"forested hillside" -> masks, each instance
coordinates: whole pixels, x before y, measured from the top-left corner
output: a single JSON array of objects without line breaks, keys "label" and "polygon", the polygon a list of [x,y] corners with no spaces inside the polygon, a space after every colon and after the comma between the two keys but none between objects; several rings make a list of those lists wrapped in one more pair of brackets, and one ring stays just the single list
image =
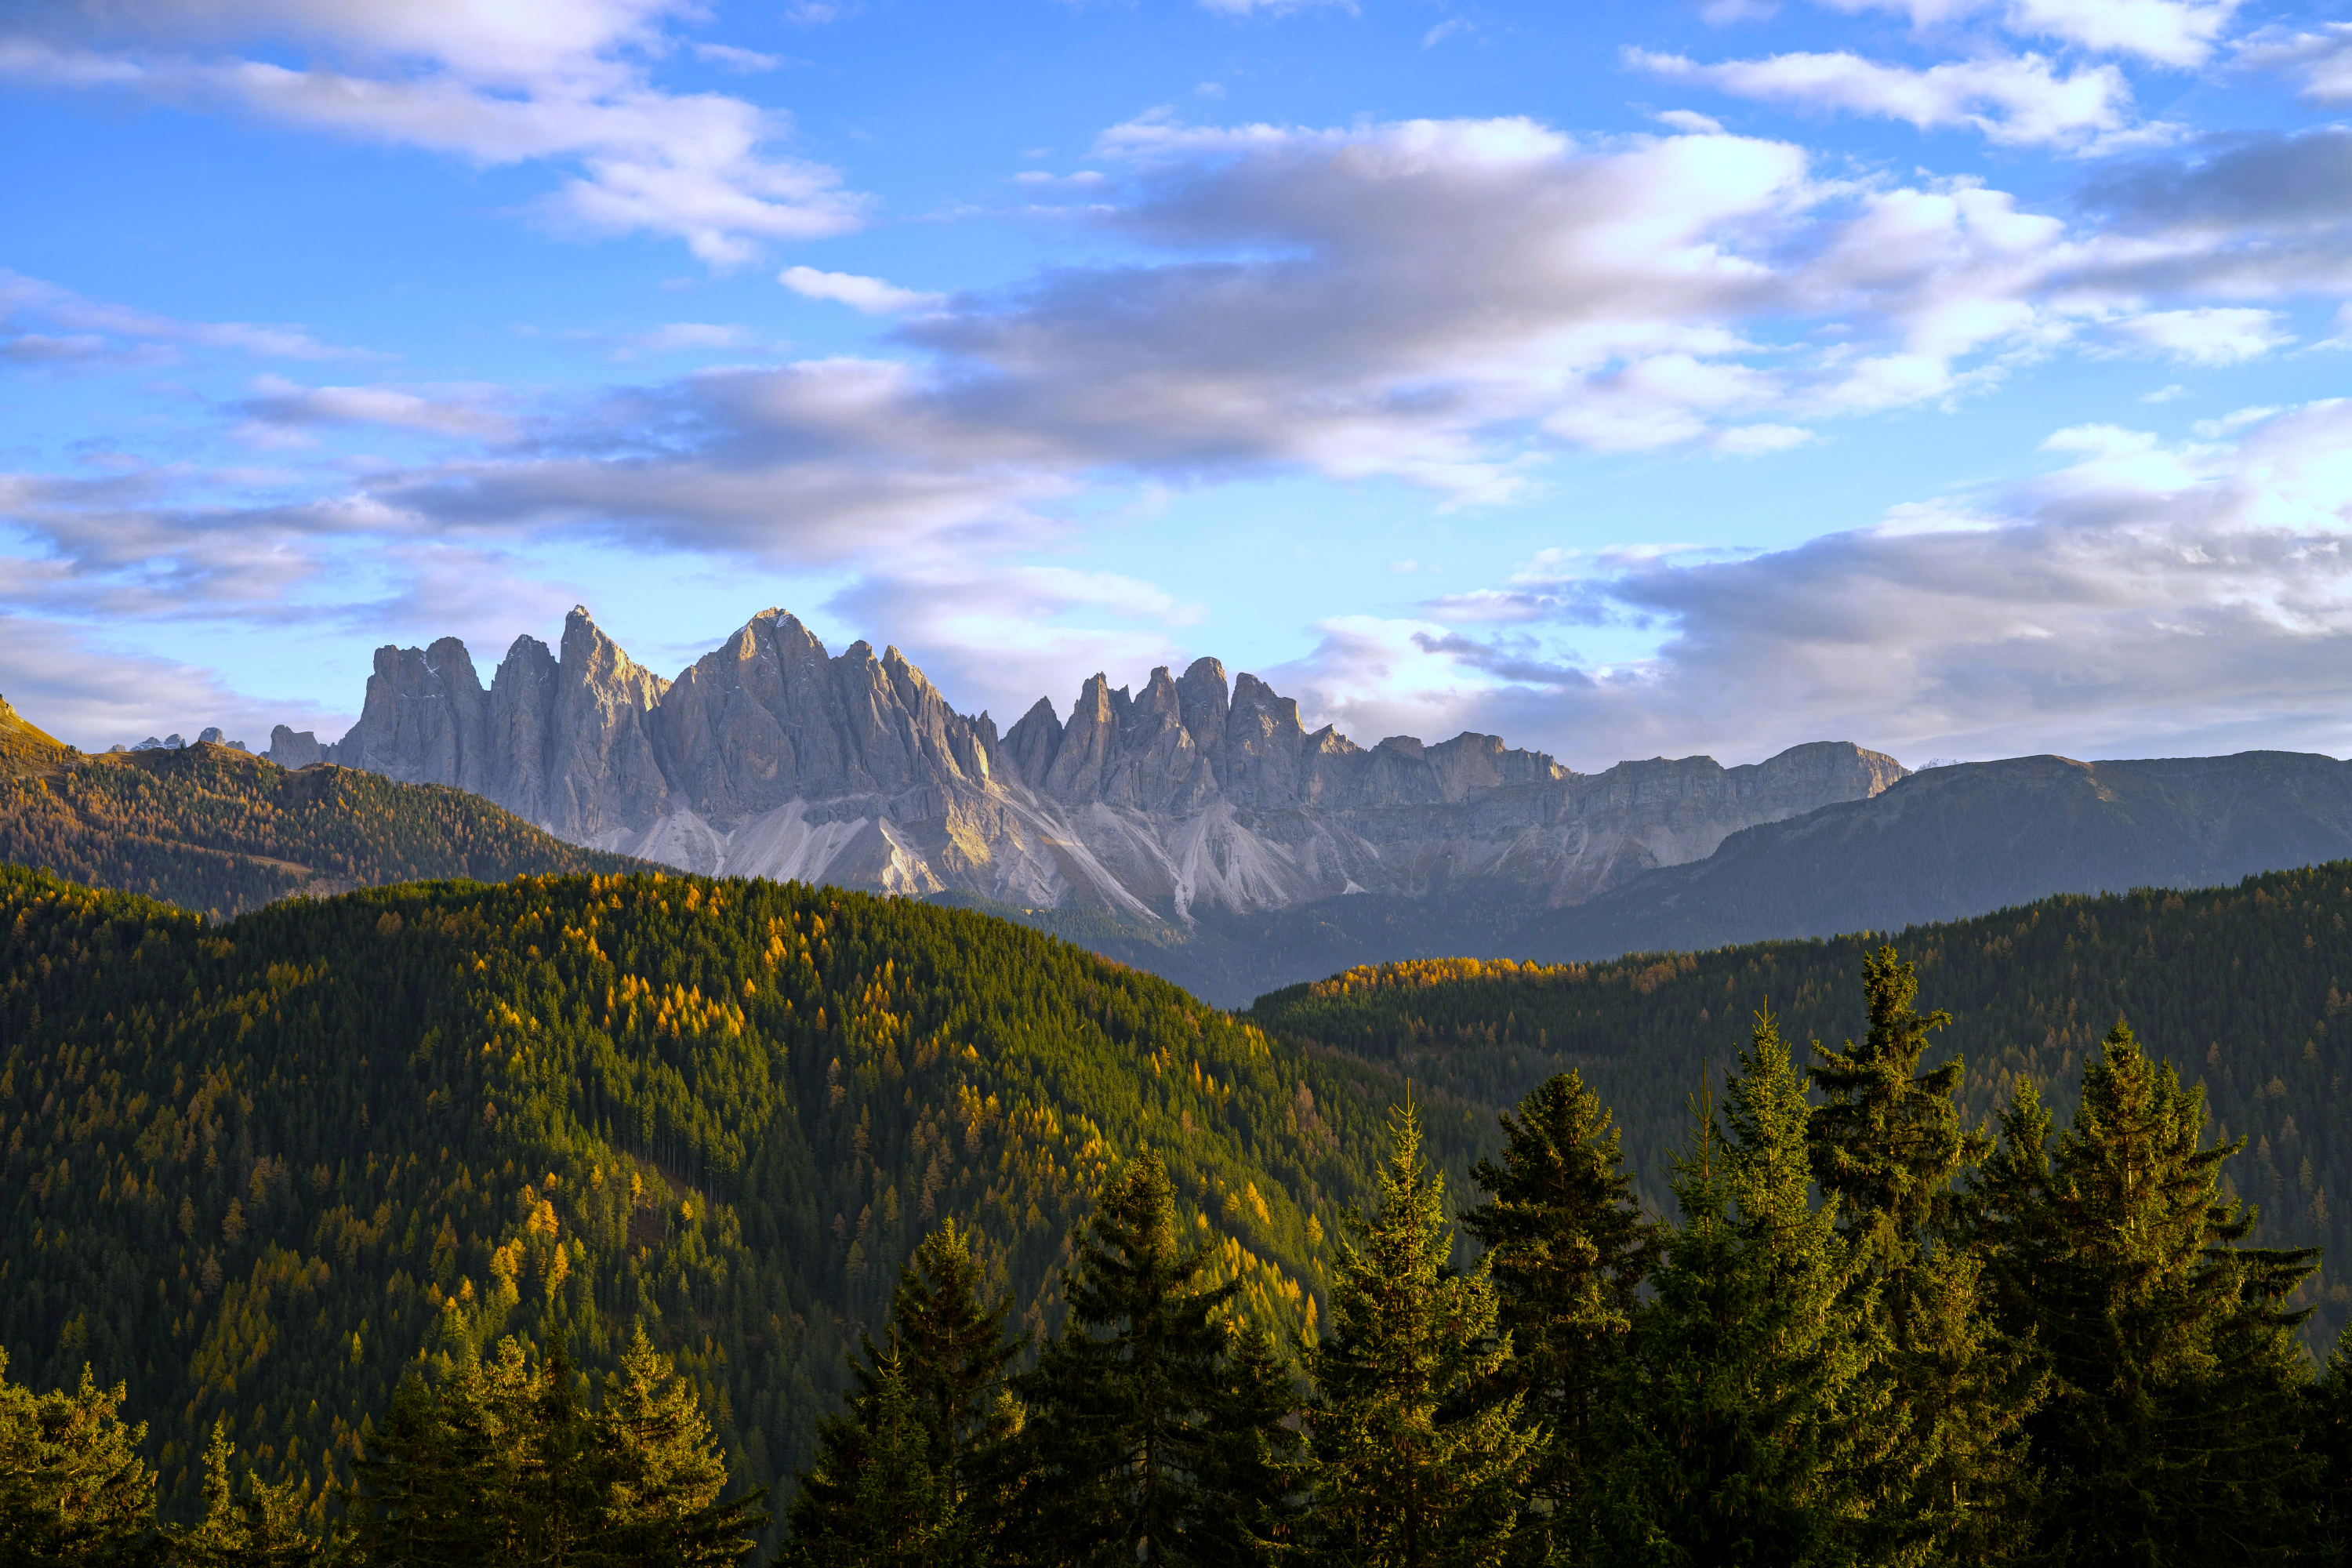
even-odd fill
[{"label": "forested hillside", "polygon": [[0,779],[52,773],[65,765],[69,754],[67,746],[21,717],[5,699],[0,697]]},{"label": "forested hillside", "polygon": [[86,885],[141,893],[192,910],[231,916],[298,892],[328,893],[405,880],[445,878],[503,880],[516,875],[614,873],[639,868],[639,862],[565,844],[479,796],[450,788],[401,784],[359,770],[323,766],[291,772],[233,748],[200,743],[190,748],[74,757],[68,764],[0,777],[0,860],[46,869]]},{"label": "forested hillside", "polygon": [[1753,1012],[1769,1004],[1790,1039],[1836,1042],[1861,1033],[1863,956],[1888,939],[1917,969],[1922,1006],[1954,1014],[1934,1053],[1965,1058],[1959,1103],[1971,1124],[1995,1112],[2024,1078],[2065,1114],[2083,1060],[2119,1016],[2206,1095],[2221,1137],[2246,1137],[2249,1151],[2229,1167],[2238,1191],[2262,1210],[2262,1235],[2277,1245],[2323,1245],[2325,1268],[2303,1298],[2319,1301],[2312,1342],[2328,1344],[2352,1309],[2352,861],[2248,879],[2234,888],[2052,899],[1971,920],[1912,928],[1894,937],[1858,935],[1555,966],[1449,959],[1370,966],[1262,996],[1247,1016],[1274,1035],[1391,1065],[1449,1102],[1507,1105],[1550,1074],[1573,1065],[1625,1126],[1629,1161],[1650,1200],[1664,1200],[1664,1162],[1685,1133],[1707,1062],[1721,1068],[1746,1037]]},{"label": "forested hillside", "polygon": [[[225,923],[17,868],[0,878],[0,1335],[15,1375],[40,1387],[127,1380],[130,1416],[151,1422],[167,1508],[190,1509],[215,1417],[266,1474],[318,1478],[428,1343],[564,1329],[585,1366],[608,1368],[637,1321],[697,1384],[740,1483],[784,1480],[810,1459],[814,1415],[834,1402],[854,1331],[876,1321],[917,1238],[942,1216],[968,1222],[991,1289],[1012,1291],[1024,1332],[1058,1320],[1054,1278],[1074,1218],[1113,1163],[1150,1144],[1167,1163],[1188,1229],[1220,1242],[1217,1268],[1265,1321],[1317,1323],[1337,1207],[1366,1193],[1396,1084],[1384,1072],[1304,1055],[1156,980],[1003,921],[930,906],[796,885],[638,876],[412,885],[278,904]],[[1465,1112],[1433,1117],[1432,1140],[1457,1169],[1486,1121]]]}]

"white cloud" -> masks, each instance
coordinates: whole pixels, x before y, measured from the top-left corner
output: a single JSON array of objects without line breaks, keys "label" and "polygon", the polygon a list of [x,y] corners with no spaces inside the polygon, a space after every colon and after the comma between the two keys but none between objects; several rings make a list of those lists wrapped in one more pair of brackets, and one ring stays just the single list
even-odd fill
[{"label": "white cloud", "polygon": [[785,269],[777,280],[802,297],[846,304],[865,314],[894,314],[937,308],[945,301],[943,296],[902,289],[875,278],[839,272],[825,272],[797,264]]},{"label": "white cloud", "polygon": [[[181,349],[196,348],[227,351],[258,358],[313,360],[353,356],[357,352],[323,343],[300,326],[254,323],[192,321],[89,299],[59,285],[0,268],[0,356],[28,363],[73,363],[138,360]],[[62,333],[27,332],[23,328],[26,321],[66,329]]]},{"label": "white cloud", "polygon": [[2121,322],[2121,330],[2137,341],[2189,363],[2209,365],[2231,364],[2260,357],[2294,340],[2278,311],[2248,308],[2200,307],[2137,315]]},{"label": "white cloud", "polygon": [[314,426],[366,425],[393,427],[444,436],[498,438],[512,435],[515,426],[509,416],[494,405],[499,395],[494,389],[483,387],[411,389],[388,386],[304,386],[277,376],[262,376],[255,382],[249,397],[237,405],[247,421],[246,433],[272,445],[271,433],[300,434]]},{"label": "white cloud", "polygon": [[2246,40],[2231,62],[2242,69],[2278,72],[2300,78],[2302,96],[2324,105],[2352,101],[2352,23],[2330,23],[2313,31],[2297,33],[2284,28],[2267,29]]},{"label": "white cloud", "polygon": [[614,357],[625,359],[691,351],[728,350],[743,347],[753,342],[752,334],[738,324],[677,322],[619,338]]},{"label": "white cloud", "polygon": [[775,70],[786,62],[782,57],[730,45],[698,42],[691,46],[692,52],[698,58],[730,71],[740,74],[754,74]]},{"label": "white cloud", "polygon": [[[1359,735],[1493,731],[1591,769],[1627,756],[1711,751],[1728,761],[1758,758],[1800,740],[1845,738],[1901,754],[2182,754],[2282,744],[2340,753],[2352,742],[2352,403],[2330,402],[2291,410],[2247,409],[2182,446],[2111,425],[2057,431],[2045,445],[2070,460],[2059,470],[1967,504],[1948,500],[1895,510],[1883,525],[1728,561],[1676,555],[1578,574],[1566,556],[1531,562],[1504,586],[1429,603],[1423,621],[1327,626],[1324,644],[1293,672],[1315,713]],[[1609,666],[1562,653],[1559,640],[1611,619],[1664,628],[1654,655]],[[1454,667],[1402,658],[1403,645]]]},{"label": "white cloud", "polygon": [[1710,87],[1733,96],[1897,119],[1924,130],[1968,125],[1997,143],[2074,147],[2113,144],[2131,123],[2131,92],[2121,72],[2112,66],[2084,67],[2062,77],[2052,62],[2036,54],[1949,62],[1921,69],[1881,64],[1850,53],[1790,53],[1758,59],[1701,64],[1683,57],[1635,49],[1627,51],[1627,63],[1672,80]]},{"label": "white cloud", "polygon": [[1203,9],[1218,14],[1232,16],[1276,16],[1315,9],[1338,9],[1352,15],[1358,12],[1357,0],[1199,0]]},{"label": "white cloud", "polygon": [[[827,237],[859,226],[868,206],[828,168],[776,152],[792,130],[788,117],[721,93],[669,93],[652,85],[641,57],[666,45],[658,23],[681,7],[666,0],[595,0],[559,6],[480,5],[474,0],[162,0],[131,10],[90,1],[22,15],[19,32],[0,34],[0,79],[116,91],[201,108],[231,107],[294,127],[436,151],[486,165],[541,161],[567,172],[538,209],[554,226],[591,233],[649,232],[677,237],[709,265],[725,268],[751,259],[762,243]],[[291,43],[322,57],[296,69],[261,58],[219,58],[217,47]]]},{"label": "white cloud", "polygon": [[2131,55],[2160,64],[2180,67],[2197,66],[2209,58],[2243,0],[1824,0],[1834,8],[1849,12],[1880,10],[1907,15],[1916,28],[1935,29],[1991,12],[1999,24],[2018,36],[2055,38],[2094,51]]},{"label": "white cloud", "polygon": [[1692,110],[1676,109],[1658,112],[1654,116],[1657,121],[1675,130],[1690,134],[1718,134],[1724,132],[1724,126],[1713,118]]},{"label": "white cloud", "polygon": [[2058,38],[2094,50],[2134,55],[2160,64],[2191,67],[2206,60],[2242,0],[2016,0],[2007,7],[2006,22],[2013,31]]}]

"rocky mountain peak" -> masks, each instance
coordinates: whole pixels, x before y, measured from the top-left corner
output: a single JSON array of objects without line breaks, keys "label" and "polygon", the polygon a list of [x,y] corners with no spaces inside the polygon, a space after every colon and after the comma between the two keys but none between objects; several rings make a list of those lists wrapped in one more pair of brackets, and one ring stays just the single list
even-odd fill
[{"label": "rocky mountain peak", "polygon": [[1000,737],[992,720],[961,716],[900,648],[856,640],[835,656],[787,610],[769,606],[670,680],[637,665],[577,605],[556,648],[518,637],[485,690],[461,640],[378,651],[359,723],[333,745],[279,728],[270,755],[291,765],[322,760],[477,790],[573,841],[646,856],[692,869],[819,879],[915,894],[955,887],[1029,905],[1089,900],[1138,919],[1189,919],[1194,907],[1258,910],[1365,889],[1416,894],[1467,881],[1491,882],[1519,901],[1572,902],[1643,868],[1705,855],[1731,830],[1874,793],[1904,774],[1898,763],[1842,742],[1800,747],[1759,765],[1727,770],[1705,757],[1629,764],[1587,778],[1492,735],[1467,732],[1436,744],[1395,735],[1367,750],[1329,724],[1307,733],[1296,703],[1256,676],[1201,658],[1178,676],[1156,667],[1137,691],[1098,671],[1083,682],[1066,719],[1043,696]]}]

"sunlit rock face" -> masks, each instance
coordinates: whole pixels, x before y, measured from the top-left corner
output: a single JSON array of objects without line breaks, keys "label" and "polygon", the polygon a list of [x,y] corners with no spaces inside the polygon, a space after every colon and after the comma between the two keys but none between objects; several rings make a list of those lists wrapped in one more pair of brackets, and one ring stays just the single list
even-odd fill
[{"label": "sunlit rock face", "polygon": [[1842,742],[1801,745],[1760,763],[1727,768],[1706,757],[1628,763],[1584,775],[1492,736],[1465,733],[1434,745],[1398,736],[1366,749],[1328,727],[1307,731],[1293,700],[1206,658],[1178,676],[1156,668],[1139,695],[1093,676],[1065,718],[1044,698],[1001,736],[989,716],[961,716],[898,650],[856,643],[835,656],[792,615],[768,609],[670,681],[637,665],[575,607],[558,649],[519,637],[485,688],[462,642],[378,650],[359,723],[332,745],[280,728],[270,755],[292,766],[324,761],[478,792],[572,841],[713,875],[754,875],[917,894],[959,889],[1032,909],[1090,903],[1132,918],[1186,922],[1196,910],[1265,910],[1359,891],[1412,896],[1484,889],[1538,909],[1577,904],[1647,869],[1705,858],[1733,831],[1878,795],[1906,773],[1892,758]]}]

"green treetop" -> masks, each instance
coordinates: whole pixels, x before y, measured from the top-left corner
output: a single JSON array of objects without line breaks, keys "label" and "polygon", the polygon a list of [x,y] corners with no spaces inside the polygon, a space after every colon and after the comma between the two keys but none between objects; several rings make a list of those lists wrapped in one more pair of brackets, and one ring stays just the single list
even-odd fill
[{"label": "green treetop", "polygon": [[147,1427],[124,1424],[118,1415],[125,1389],[100,1390],[85,1367],[79,1391],[38,1394],[6,1379],[7,1353],[0,1348],[0,1563],[70,1563],[92,1565],[136,1564],[152,1561],[159,1542],[153,1526],[155,1478],[140,1455]]},{"label": "green treetop", "polygon": [[1009,1302],[983,1306],[968,1231],[949,1221],[928,1235],[899,1278],[883,1346],[866,1337],[853,1363],[848,1411],[822,1423],[819,1463],[803,1476],[791,1511],[794,1561],[825,1564],[920,1563],[946,1565],[982,1561],[989,1548],[971,1494],[1014,1425],[1003,1391],[1003,1370],[1021,1347],[1004,1331]]},{"label": "green treetop", "polygon": [[2294,1418],[2309,1372],[2292,1331],[2306,1315],[2284,1301],[2315,1266],[2313,1251],[2244,1248],[2255,1215],[2220,1192],[2221,1167],[2243,1143],[2201,1147],[2206,1121],[2202,1091],[2183,1089],[2174,1069],[2153,1061],[2120,1020],[2085,1069],[2074,1122],[2050,1145],[2051,1119],[2027,1083],[2002,1119],[2003,1142],[1979,1183],[1979,1223],[1998,1300],[2014,1335],[2032,1337],[2053,1374],[2053,1397],[2029,1422],[2035,1460],[2049,1476],[2042,1546],[2074,1562],[2161,1564],[2284,1560],[2294,1547],[2293,1522],[2307,1467]]},{"label": "green treetop", "polygon": [[1173,1192],[1161,1162],[1149,1154],[1133,1159],[1106,1183],[1076,1238],[1075,1260],[1063,1275],[1068,1311],[1063,1332],[1042,1347],[1037,1366],[1014,1383],[1027,1408],[1022,1490],[1007,1549],[1021,1560],[1055,1563],[1232,1563],[1234,1523],[1278,1506],[1277,1498],[1235,1498],[1216,1484],[1257,1474],[1271,1486],[1283,1484],[1279,1466],[1254,1471],[1242,1458],[1280,1446],[1270,1428],[1286,1413],[1269,1408],[1262,1370],[1249,1369],[1250,1384],[1237,1386],[1234,1334],[1224,1315],[1240,1287],[1200,1283],[1214,1257],[1211,1247],[1180,1243]]},{"label": "green treetop", "polygon": [[1836,1203],[1811,1205],[1805,1089],[1769,1015],[1759,1013],[1738,1074],[1727,1083],[1722,1121],[1706,1110],[1673,1181],[1684,1222],[1666,1235],[1653,1296],[1637,1317],[1634,1355],[1610,1438],[1616,1450],[1607,1558],[1627,1563],[1708,1563],[1801,1568],[1866,1562],[1877,1553],[1874,1491],[1866,1478],[1900,1436],[1879,1366],[1886,1348],[1863,1255],[1838,1232]]},{"label": "green treetop", "polygon": [[1509,1335],[1512,1355],[1496,1372],[1502,1386],[1526,1396],[1526,1415],[1544,1426],[1549,1438],[1535,1462],[1528,1486],[1538,1555],[1590,1533],[1591,1478],[1598,1467],[1595,1422],[1616,1380],[1657,1230],[1637,1209],[1612,1116],[1572,1070],[1546,1081],[1498,1120],[1506,1141],[1498,1161],[1481,1161],[1471,1173],[1487,1200],[1460,1215],[1463,1229],[1484,1245],[1498,1302],[1498,1326]]},{"label": "green treetop", "polygon": [[1318,1525],[1329,1562],[1377,1568],[1427,1568],[1501,1563],[1517,1531],[1523,1486],[1541,1434],[1523,1422],[1523,1395],[1496,1386],[1512,1343],[1497,1328],[1500,1303],[1485,1258],[1467,1275],[1452,1269],[1441,1180],[1421,1157],[1419,1121],[1410,1105],[1391,1116],[1391,1154],[1380,1174],[1380,1209],[1369,1218],[1349,1213],[1332,1287],[1333,1332],[1310,1356],[1318,1395],[1308,1415],[1318,1468]]},{"label": "green treetop", "polygon": [[1990,1138],[1963,1131],[1956,1100],[1963,1068],[1958,1058],[1922,1071],[1929,1035],[1949,1024],[1949,1014],[1916,1012],[1916,974],[1890,945],[1863,959],[1869,1026],[1864,1040],[1833,1052],[1814,1041],[1813,1086],[1824,1092],[1807,1129],[1811,1171],[1822,1194],[1835,1200],[1843,1233],[1859,1250],[1890,1345],[1884,1371],[1910,1432],[1873,1473],[1876,1517],[1890,1550],[1919,1542],[1977,1562],[1999,1561],[2021,1544],[2020,1523],[2032,1510],[2021,1426],[2043,1388],[2027,1353],[2002,1341],[1980,1300],[1980,1259],[1956,1240],[1957,1176],[1992,1150]]}]

